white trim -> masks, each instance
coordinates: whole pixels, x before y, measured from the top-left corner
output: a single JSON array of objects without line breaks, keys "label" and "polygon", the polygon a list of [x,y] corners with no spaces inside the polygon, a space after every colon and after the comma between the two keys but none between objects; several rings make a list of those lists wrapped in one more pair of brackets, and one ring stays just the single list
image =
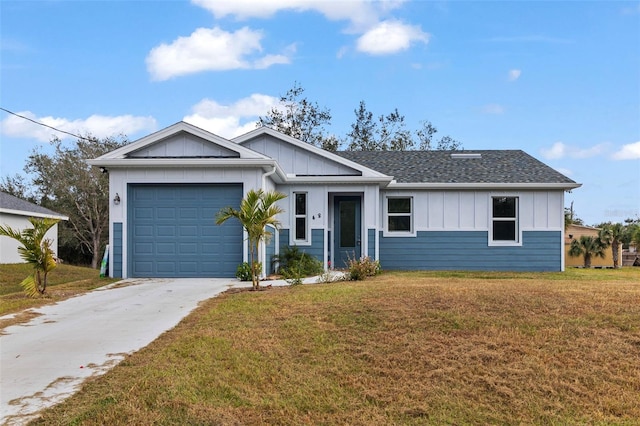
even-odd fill
[{"label": "white trim", "polygon": [[[416,237],[415,212],[415,205],[414,201],[416,194],[411,193],[409,194],[403,194],[385,195],[383,205],[383,237]],[[408,197],[410,200],[410,231],[390,231],[388,228],[388,220],[389,216],[388,207],[388,199],[403,199]],[[401,215],[406,217],[406,213]]]},{"label": "white trim", "polygon": [[489,189],[496,190],[500,189],[511,190],[525,189],[532,190],[559,189],[574,189],[582,186],[582,184],[574,183],[486,183],[403,183],[399,183],[395,181],[391,181],[386,189],[448,189],[452,190],[473,189]]},{"label": "white trim", "polygon": [[28,217],[49,218],[63,220],[69,220],[69,217],[67,216],[56,214],[50,214],[33,212],[21,210],[17,210],[4,208],[0,208],[0,213],[10,214],[19,216]]},{"label": "white trim", "polygon": [[[294,245],[311,245],[311,232],[309,220],[308,216],[309,214],[309,202],[308,198],[309,196],[308,191],[292,191],[291,204],[291,209],[292,215],[290,239]],[[304,193],[305,199],[305,211],[304,215],[298,215],[296,212],[296,195]],[[296,236],[297,227],[296,220],[298,218],[305,218],[305,239],[297,239]]]},{"label": "white trim", "polygon": [[[488,238],[488,246],[502,246],[513,247],[522,246],[522,228],[520,225],[521,216],[519,211],[520,207],[520,194],[502,194],[490,193],[489,196],[488,208],[489,210],[488,214],[489,226],[487,238]],[[515,231],[517,240],[493,240],[493,226],[495,219],[493,215],[493,198],[515,198],[516,202],[515,211],[515,218],[512,220],[506,220],[509,218],[500,218],[499,221],[503,221],[514,222],[516,227]]]}]

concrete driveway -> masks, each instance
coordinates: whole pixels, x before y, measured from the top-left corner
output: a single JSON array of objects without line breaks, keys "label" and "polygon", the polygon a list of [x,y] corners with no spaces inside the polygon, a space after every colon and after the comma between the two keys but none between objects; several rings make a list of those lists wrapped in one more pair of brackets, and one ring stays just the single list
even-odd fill
[{"label": "concrete driveway", "polygon": [[62,302],[33,310],[41,315],[26,323],[5,328],[0,338],[0,425],[21,425],[34,418],[39,411],[60,402],[74,393],[86,378],[102,374],[122,360],[127,355],[147,345],[165,331],[174,327],[202,301],[212,297],[240,283],[232,279],[146,279],[142,280],[126,280]]}]

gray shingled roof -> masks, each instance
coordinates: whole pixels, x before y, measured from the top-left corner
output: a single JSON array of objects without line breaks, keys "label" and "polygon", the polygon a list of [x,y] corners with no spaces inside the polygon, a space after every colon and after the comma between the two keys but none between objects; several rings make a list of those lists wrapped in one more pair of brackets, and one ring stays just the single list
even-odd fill
[{"label": "gray shingled roof", "polygon": [[[560,183],[575,184],[575,182],[521,150],[466,150],[464,151],[340,151],[335,154],[377,171],[394,177],[397,182],[402,183]],[[451,153],[460,154],[480,154],[482,158],[452,158]]]},{"label": "gray shingled roof", "polygon": [[21,199],[7,193],[0,192],[0,208],[12,210],[23,211],[27,213],[33,213],[43,215],[62,217],[66,216],[51,210],[32,203]]}]

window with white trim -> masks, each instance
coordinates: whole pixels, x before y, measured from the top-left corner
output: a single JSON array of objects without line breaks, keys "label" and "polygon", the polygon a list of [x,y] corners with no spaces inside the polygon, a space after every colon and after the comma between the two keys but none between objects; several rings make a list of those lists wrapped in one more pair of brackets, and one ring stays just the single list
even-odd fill
[{"label": "window with white trim", "polygon": [[413,207],[413,197],[387,197],[387,232],[411,233],[413,229]]},{"label": "window with white trim", "polygon": [[517,243],[519,239],[518,218],[518,197],[511,197],[506,196],[502,197],[492,197],[492,241],[499,243]]},{"label": "window with white trim", "polygon": [[306,192],[294,192],[294,240],[299,241],[307,241],[307,194]]}]

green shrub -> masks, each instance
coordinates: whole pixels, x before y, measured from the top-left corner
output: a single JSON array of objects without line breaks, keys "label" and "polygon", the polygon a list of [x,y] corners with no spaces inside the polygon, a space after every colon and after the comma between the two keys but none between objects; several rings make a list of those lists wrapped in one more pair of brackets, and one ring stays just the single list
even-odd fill
[{"label": "green shrub", "polygon": [[370,276],[374,276],[380,273],[381,269],[379,261],[373,260],[368,256],[364,256],[359,259],[353,259],[349,258],[348,263],[348,279],[353,281],[364,280]]},{"label": "green shrub", "polygon": [[299,250],[298,246],[286,246],[276,259],[280,262],[280,267],[283,274],[287,273],[291,275],[297,275],[301,277],[320,275],[324,270],[322,262],[315,258]]},{"label": "green shrub", "polygon": [[[238,266],[236,273],[236,277],[241,281],[252,281],[251,267],[248,262],[244,262]],[[255,264],[259,276],[262,269],[262,263],[259,262]]]}]

